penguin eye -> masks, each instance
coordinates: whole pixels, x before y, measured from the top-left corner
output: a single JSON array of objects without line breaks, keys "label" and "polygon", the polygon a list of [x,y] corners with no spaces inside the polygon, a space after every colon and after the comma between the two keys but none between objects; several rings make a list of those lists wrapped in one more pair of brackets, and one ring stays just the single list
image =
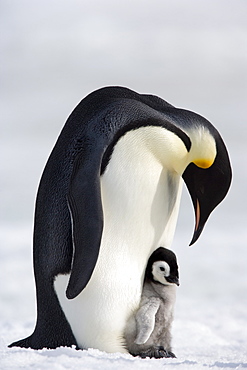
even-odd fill
[{"label": "penguin eye", "polygon": [[164,267],[160,267],[160,271],[163,271],[164,273],[165,269]]}]

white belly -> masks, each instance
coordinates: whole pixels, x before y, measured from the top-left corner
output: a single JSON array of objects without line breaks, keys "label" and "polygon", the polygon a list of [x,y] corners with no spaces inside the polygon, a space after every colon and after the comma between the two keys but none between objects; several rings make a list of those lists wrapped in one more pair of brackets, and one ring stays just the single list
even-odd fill
[{"label": "white belly", "polygon": [[118,143],[105,173],[101,178],[101,188],[104,217],[104,227],[98,260],[95,269],[89,282],[85,289],[73,300],[68,300],[65,295],[69,276],[58,275],[54,284],[59,300],[80,348],[95,348],[108,352],[127,352],[124,346],[123,334],[126,323],[129,317],[138,307],[142,291],[142,284],[147,261],[151,253],[160,246],[169,247],[173,237],[176,222],[181,191],[180,176],[175,173],[168,173],[150,151],[142,149],[142,143],[135,144],[135,134],[126,134]]}]

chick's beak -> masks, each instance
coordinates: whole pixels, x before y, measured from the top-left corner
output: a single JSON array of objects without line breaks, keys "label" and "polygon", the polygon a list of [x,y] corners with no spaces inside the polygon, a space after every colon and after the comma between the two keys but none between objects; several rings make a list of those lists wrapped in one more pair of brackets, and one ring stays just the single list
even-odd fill
[{"label": "chick's beak", "polygon": [[170,283],[176,284],[178,287],[180,285],[179,278],[177,277],[166,277],[166,280]]}]

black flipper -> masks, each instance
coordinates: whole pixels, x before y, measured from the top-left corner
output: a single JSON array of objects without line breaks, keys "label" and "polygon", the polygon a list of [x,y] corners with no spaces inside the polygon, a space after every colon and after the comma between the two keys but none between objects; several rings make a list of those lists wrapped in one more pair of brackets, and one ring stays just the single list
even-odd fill
[{"label": "black flipper", "polygon": [[91,276],[98,258],[103,227],[103,213],[101,201],[100,179],[101,151],[97,150],[93,145],[82,153],[79,153],[74,163],[68,197],[69,206],[72,219],[72,228],[74,249],[74,253],[70,278],[66,293],[67,298],[72,299],[76,297],[86,286]]}]

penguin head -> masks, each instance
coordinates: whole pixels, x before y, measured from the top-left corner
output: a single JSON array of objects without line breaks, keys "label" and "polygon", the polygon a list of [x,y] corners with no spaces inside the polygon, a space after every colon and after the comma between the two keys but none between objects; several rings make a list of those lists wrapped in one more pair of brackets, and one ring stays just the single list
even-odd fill
[{"label": "penguin head", "polygon": [[226,147],[219,133],[205,118],[201,127],[195,126],[189,134],[192,143],[190,151],[190,160],[182,175],[191,197],[195,213],[195,224],[194,233],[190,245],[196,242],[199,237],[210,214],[225,197],[231,184],[232,174],[230,162]]},{"label": "penguin head", "polygon": [[206,119],[195,113],[184,110],[176,109],[177,113],[176,118],[176,124],[164,124],[162,131],[153,121],[153,127],[147,127],[148,144],[155,155],[163,166],[170,171],[179,174],[184,180],[190,194],[194,208],[195,214],[195,224],[194,233],[190,245],[196,242],[200,235],[211,213],[216,207],[225,197],[231,184],[232,174],[229,156],[224,142],[216,128]]},{"label": "penguin head", "polygon": [[164,285],[172,285],[174,284],[179,285],[178,271],[176,272],[171,273],[171,268],[169,264],[167,262],[163,261],[157,261],[153,263],[152,268],[152,276],[154,281],[160,283]]},{"label": "penguin head", "polygon": [[149,258],[146,270],[146,278],[156,283],[160,283],[164,285],[179,285],[179,276],[177,260],[175,255],[172,251],[165,248],[160,247],[155,251],[153,253]]}]

